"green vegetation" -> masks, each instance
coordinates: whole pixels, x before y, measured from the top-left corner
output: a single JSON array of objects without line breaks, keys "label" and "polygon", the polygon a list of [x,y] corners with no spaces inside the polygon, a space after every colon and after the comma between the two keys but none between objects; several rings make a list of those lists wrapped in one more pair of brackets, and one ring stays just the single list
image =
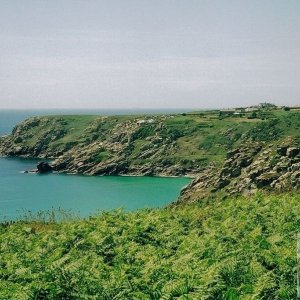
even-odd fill
[{"label": "green vegetation", "polygon": [[300,195],[294,194],[264,196],[259,194],[250,198],[228,198],[224,200],[205,201],[188,205],[181,205],[158,210],[146,210],[130,213],[119,211],[102,213],[84,220],[75,220],[55,222],[53,216],[47,221],[20,221],[8,226],[3,224],[0,228],[0,299],[149,299],[296,299],[296,236],[300,228]]},{"label": "green vegetation", "polygon": [[[12,224],[0,223],[0,299],[152,299],[173,300],[202,299],[214,300],[223,299],[296,299],[297,235],[300,229],[300,196],[296,194],[267,195],[261,194],[249,197],[226,197],[228,193],[224,189],[212,199],[197,201],[201,196],[205,197],[205,187],[197,183],[191,187],[192,198],[181,198],[178,204],[164,209],[139,211],[130,213],[119,211],[107,212],[85,219],[58,217],[53,213],[36,217],[30,216]],[[297,149],[292,147],[300,141],[300,109],[277,109],[265,102],[260,109],[197,112],[178,115],[138,116],[52,116],[32,118],[15,127],[12,135],[0,138],[0,154],[13,155],[59,157],[58,165],[68,166],[67,170],[91,175],[110,174],[107,170],[113,170],[114,174],[148,174],[155,175],[169,168],[168,174],[184,175],[191,171],[196,174],[213,161],[217,168],[223,166],[227,150],[242,149],[230,162],[234,168],[227,165],[221,169],[224,174],[237,172],[231,184],[253,182],[264,184],[274,176],[274,167],[280,170],[275,175],[282,176],[280,168],[288,170],[293,166],[295,173],[286,172],[297,186],[299,175]],[[209,184],[224,184],[228,178],[214,177],[204,172]],[[254,179],[243,173],[241,169],[260,161],[254,168]],[[262,145],[261,154],[252,153],[251,143]],[[290,182],[282,180],[283,185]]]},{"label": "green vegetation", "polygon": [[[294,137],[299,137],[300,121],[300,110],[294,110],[272,109],[268,107],[252,112],[223,114],[223,118],[219,118],[219,111],[212,111],[160,116],[111,116],[107,117],[95,116],[51,116],[32,118],[17,126],[10,137],[0,140],[0,153],[2,142],[5,154],[12,155],[55,157],[66,154],[66,158],[70,156],[74,159],[74,164],[88,161],[96,164],[101,162],[116,161],[122,154],[126,155],[126,164],[133,169],[137,166],[144,166],[150,162],[154,166],[159,166],[163,160],[168,160],[171,165],[180,165],[184,170],[190,166],[194,168],[203,167],[213,162],[220,166],[224,161],[227,151],[253,141],[271,143],[275,141],[279,142],[289,136]],[[74,150],[70,155],[66,153],[70,150]],[[115,142],[121,145],[115,146]],[[93,143],[98,144],[93,147]]]},{"label": "green vegetation", "polygon": [[104,149],[99,149],[99,151],[93,158],[92,156],[92,160],[99,163],[104,160],[108,158],[109,157],[109,153]]}]

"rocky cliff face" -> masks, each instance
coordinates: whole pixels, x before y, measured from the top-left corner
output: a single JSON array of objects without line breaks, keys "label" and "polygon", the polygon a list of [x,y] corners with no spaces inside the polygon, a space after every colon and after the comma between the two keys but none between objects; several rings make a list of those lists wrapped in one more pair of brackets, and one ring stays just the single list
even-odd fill
[{"label": "rocky cliff face", "polygon": [[262,189],[281,191],[296,189],[300,189],[300,143],[290,137],[287,140],[276,145],[272,144],[256,143],[249,144],[234,150],[227,153],[227,157],[221,169],[217,169],[213,167],[208,168],[200,173],[190,184],[181,191],[181,195],[179,201],[193,201],[200,198],[204,198],[216,194],[225,196],[235,194],[242,194],[247,195],[255,193],[257,190]]},{"label": "rocky cliff face", "polygon": [[52,158],[51,170],[68,173],[91,175],[114,175],[169,176],[189,176],[195,179],[182,191],[179,201],[191,201],[216,195],[251,194],[260,189],[268,189],[282,191],[300,188],[300,137],[298,133],[300,128],[300,114],[294,114],[265,121],[257,120],[220,120],[214,114],[210,117],[197,115],[187,116],[135,116],[113,117],[91,116],[56,116],[31,118],[16,126],[11,135],[0,138],[0,155],[48,158]]},{"label": "rocky cliff face", "polygon": [[[146,138],[146,142],[141,147],[139,152],[135,154],[135,142],[145,125],[144,123],[139,123],[139,120],[129,120],[121,123],[111,128],[104,138],[92,140],[88,143],[78,145],[57,158],[53,163],[55,169],[59,171],[66,171],[70,173],[80,173],[88,175],[111,175],[115,174],[148,175],[176,175],[176,170],[165,164],[158,158],[165,157],[167,151],[170,152],[175,151],[176,145],[171,139],[163,139],[160,135],[163,128],[162,124],[151,119],[151,131]],[[99,130],[105,123],[105,117],[94,121],[86,130],[87,136],[92,136],[92,132],[99,132]],[[143,165],[132,164],[133,161],[138,159],[147,159],[149,162]],[[144,120],[146,124],[150,120]]]},{"label": "rocky cliff face", "polygon": [[61,118],[33,117],[17,125],[13,130],[11,135],[5,136],[0,138],[0,154],[7,156],[41,157],[53,158],[62,154],[63,152],[68,150],[68,145],[66,144],[58,148],[52,145],[66,134],[65,121]]},{"label": "rocky cliff face", "polygon": [[77,129],[69,127],[64,118],[38,117],[32,118],[16,126],[11,135],[4,137],[0,140],[0,154],[10,156],[53,158],[52,166],[53,170],[67,173],[91,175],[101,175],[126,174],[131,175],[185,176],[183,175],[195,176],[201,169],[199,165],[190,163],[188,167],[169,158],[177,151],[177,145],[173,135],[169,134],[163,122],[171,116],[161,116],[157,117],[131,118],[121,122],[105,117],[95,117],[77,134],[73,132]]}]

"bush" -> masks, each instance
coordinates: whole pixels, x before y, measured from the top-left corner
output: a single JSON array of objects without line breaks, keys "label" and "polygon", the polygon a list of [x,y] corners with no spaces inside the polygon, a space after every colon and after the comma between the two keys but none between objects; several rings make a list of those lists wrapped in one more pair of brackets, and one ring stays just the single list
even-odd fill
[{"label": "bush", "polygon": [[251,139],[249,140],[256,141],[271,141],[279,139],[282,135],[283,134],[283,130],[281,127],[281,122],[277,119],[270,119],[272,120],[265,121],[260,123],[254,127],[249,130],[249,131],[245,133],[244,138],[246,140]]}]

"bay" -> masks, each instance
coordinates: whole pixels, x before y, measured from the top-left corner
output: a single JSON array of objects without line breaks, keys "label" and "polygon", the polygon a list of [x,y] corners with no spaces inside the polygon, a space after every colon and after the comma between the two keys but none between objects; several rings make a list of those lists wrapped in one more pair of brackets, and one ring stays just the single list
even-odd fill
[{"label": "bay", "polygon": [[[95,214],[100,210],[109,210],[121,208],[130,211],[143,208],[151,208],[162,207],[177,199],[181,188],[189,183],[191,179],[185,178],[136,177],[112,176],[99,176],[95,177],[87,176],[55,174],[25,174],[21,171],[34,169],[38,161],[33,159],[7,158],[0,158],[0,219],[15,219],[23,215],[28,211],[35,212],[61,209],[70,211],[83,217]],[[5,134],[11,131],[15,124],[32,115],[36,115],[37,111],[0,111],[0,134]],[[40,111],[38,115],[44,115],[49,114],[49,111]]]}]

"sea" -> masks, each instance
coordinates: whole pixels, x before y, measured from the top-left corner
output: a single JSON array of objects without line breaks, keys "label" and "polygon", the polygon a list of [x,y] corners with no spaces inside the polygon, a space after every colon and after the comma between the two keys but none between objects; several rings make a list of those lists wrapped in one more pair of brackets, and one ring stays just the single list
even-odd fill
[{"label": "sea", "polygon": [[[177,199],[182,188],[191,181],[187,178],[136,177],[125,176],[90,176],[55,174],[27,174],[22,171],[35,168],[39,160],[35,159],[9,158],[0,158],[0,221],[7,220],[13,220],[44,215],[51,212],[60,212],[64,215],[87,217],[105,211],[120,209],[127,211],[134,211],[139,209],[163,207]],[[0,110],[0,136],[9,134],[16,124],[31,116],[52,115],[88,114],[99,115],[129,115],[152,114],[185,112],[182,110],[68,110]]]}]

